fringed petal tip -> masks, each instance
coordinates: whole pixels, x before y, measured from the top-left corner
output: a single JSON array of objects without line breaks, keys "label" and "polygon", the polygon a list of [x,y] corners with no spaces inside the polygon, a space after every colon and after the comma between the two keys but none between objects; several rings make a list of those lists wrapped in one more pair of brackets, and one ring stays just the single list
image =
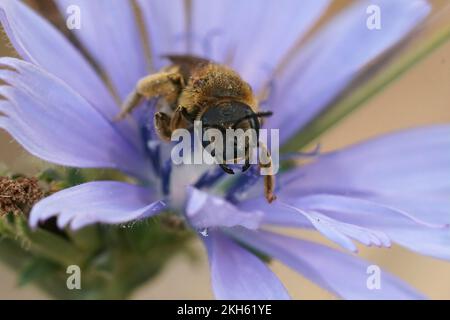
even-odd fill
[{"label": "fringed petal tip", "polygon": [[121,182],[111,181],[97,181],[83,184],[60,191],[38,202],[33,208],[30,214],[29,224],[32,228],[36,228],[39,222],[44,221],[56,215],[58,227],[62,228],[68,225],[74,230],[79,229],[87,225],[97,223],[118,224],[149,217],[158,213],[164,209],[167,205],[162,201],[151,201],[152,195],[149,189]]},{"label": "fringed petal tip", "polygon": [[357,253],[358,249],[353,240],[357,241],[362,244],[369,247],[372,246],[388,248],[391,246],[391,240],[385,233],[375,228],[366,228],[356,224],[343,222],[333,218],[331,214],[317,210],[313,207],[308,207],[296,199],[283,198],[281,193],[276,202],[268,206],[265,199],[261,198],[245,201],[239,206],[244,210],[250,208],[261,210],[264,214],[262,220],[262,225],[273,225],[287,227],[294,227],[310,229],[314,228],[324,236],[337,244],[343,248],[352,252]]},{"label": "fringed petal tip", "polygon": [[450,261],[450,234],[448,227],[450,220],[450,125],[436,125],[396,132],[372,139],[333,153],[326,154],[311,163],[295,169],[281,176],[278,183],[283,186],[279,193],[280,197],[285,197],[294,202],[295,206],[307,211],[317,211],[341,222],[383,232],[394,242],[419,253]]},{"label": "fringed petal tip", "polygon": [[0,21],[8,37],[15,49],[20,55],[24,59],[43,68],[57,77],[64,80],[73,88],[91,102],[98,106],[105,115],[112,115],[116,110],[116,106],[113,99],[108,90],[94,70],[75,47],[55,28],[47,21],[32,10],[21,1],[13,0],[0,0]]},{"label": "fringed petal tip", "polygon": [[[118,115],[119,108],[107,86],[90,64],[65,36],[46,20],[31,9],[21,1],[15,0],[0,0],[0,21],[12,45],[23,59],[34,64],[65,83],[90,103],[102,116],[111,121]],[[137,148],[141,149],[139,130],[135,122],[131,119],[127,119],[114,124],[118,131]]]}]

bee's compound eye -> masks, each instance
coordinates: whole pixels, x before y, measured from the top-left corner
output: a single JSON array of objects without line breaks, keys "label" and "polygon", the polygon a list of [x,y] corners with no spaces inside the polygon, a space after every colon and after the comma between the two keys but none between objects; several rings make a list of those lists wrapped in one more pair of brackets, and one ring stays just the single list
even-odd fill
[{"label": "bee's compound eye", "polygon": [[234,117],[236,112],[231,108],[220,108],[219,111],[220,109],[221,116],[225,119],[233,118]]},{"label": "bee's compound eye", "polygon": [[247,105],[243,103],[236,101],[226,101],[228,102],[223,102],[218,105],[212,106],[208,108],[201,118],[203,126],[220,126],[225,128],[232,127],[243,119],[245,119],[254,114],[253,110]]}]

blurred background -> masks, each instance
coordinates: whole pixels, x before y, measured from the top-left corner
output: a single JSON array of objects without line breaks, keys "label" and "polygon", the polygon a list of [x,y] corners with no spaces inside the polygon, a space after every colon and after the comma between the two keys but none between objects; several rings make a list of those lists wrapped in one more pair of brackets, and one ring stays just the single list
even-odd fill
[{"label": "blurred background", "polygon": [[[340,148],[362,140],[395,130],[424,125],[450,122],[450,42],[434,52],[397,81],[322,136],[320,140],[324,151]],[[450,264],[442,261],[417,255],[397,246],[387,249],[371,249],[360,246],[360,256],[371,261],[388,271],[400,277],[432,299],[450,299]],[[195,243],[201,258],[194,263],[183,256],[175,257],[161,275],[154,281],[144,285],[131,297],[137,299],[209,299],[213,297],[210,289],[208,265],[205,253],[200,243]],[[42,162],[31,157],[4,132],[0,131],[0,161],[13,171],[30,174],[42,167]],[[293,297],[297,299],[332,299],[332,296],[281,264],[272,261],[271,267],[279,276]],[[0,264],[0,299],[47,299],[48,297],[32,286],[18,287],[15,272]],[[0,56],[8,56],[15,55],[2,34],[0,46]],[[331,15],[352,1],[337,0],[327,15]],[[434,13],[439,13],[444,4],[448,4],[448,0],[431,1],[434,5]],[[304,233],[299,235],[330,245],[319,236]],[[439,28],[439,24],[435,24],[431,29]]]}]

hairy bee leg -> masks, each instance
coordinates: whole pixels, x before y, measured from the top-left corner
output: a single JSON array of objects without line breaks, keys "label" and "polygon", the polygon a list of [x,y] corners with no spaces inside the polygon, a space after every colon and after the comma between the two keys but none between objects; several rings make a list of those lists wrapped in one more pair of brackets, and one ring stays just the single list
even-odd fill
[{"label": "hairy bee leg", "polygon": [[268,203],[271,203],[278,198],[276,196],[274,193],[275,185],[275,177],[272,175],[267,175],[265,176],[264,176],[265,196],[266,199]]},{"label": "hairy bee leg", "polygon": [[171,119],[170,126],[172,131],[173,131],[180,128],[188,128],[191,124],[191,122],[186,113],[186,109],[180,106],[174,111],[174,112]]},{"label": "hairy bee leg", "polygon": [[259,167],[264,169],[268,169],[269,173],[264,176],[264,191],[265,197],[268,202],[269,203],[273,202],[277,198],[275,194],[274,195],[275,185],[275,177],[272,170],[273,169],[272,164],[272,160],[271,155],[267,148],[264,144],[260,142],[259,144],[266,154],[268,158],[268,163],[261,163],[261,157],[259,157]]},{"label": "hairy bee leg", "polygon": [[157,132],[160,138],[166,141],[171,141],[171,136],[174,131],[178,129],[184,128],[188,128],[191,124],[189,120],[183,115],[184,111],[183,107],[178,107],[170,118],[167,114],[160,112],[156,113],[154,121]]},{"label": "hairy bee leg", "polygon": [[264,176],[264,191],[265,197],[268,202],[268,203],[272,203],[277,198],[275,194],[274,195],[275,183],[275,177],[273,174],[269,174]]},{"label": "hairy bee leg", "polygon": [[119,120],[123,119],[127,116],[138,106],[142,98],[150,99],[153,98],[162,97],[166,100],[168,104],[174,104],[177,100],[184,83],[182,76],[179,72],[179,68],[174,68],[173,70],[169,70],[147,76],[139,80],[134,91],[127,97],[122,106],[121,111],[115,119]]},{"label": "hairy bee leg", "polygon": [[182,114],[181,107],[178,107],[174,113],[171,117],[165,113],[161,112],[155,113],[154,118],[154,124],[157,133],[159,137],[163,140],[167,142],[171,140],[171,137],[174,130],[181,128],[188,127],[186,120]]},{"label": "hairy bee leg", "polygon": [[142,94],[141,96],[135,89],[133,92],[128,95],[123,104],[120,112],[115,118],[116,121],[122,120],[126,118],[139,104],[142,98]]},{"label": "hairy bee leg", "polygon": [[165,141],[170,141],[171,139],[172,132],[171,127],[171,117],[166,114],[162,112],[156,112],[154,116],[154,123],[156,130],[157,133],[160,138]]}]

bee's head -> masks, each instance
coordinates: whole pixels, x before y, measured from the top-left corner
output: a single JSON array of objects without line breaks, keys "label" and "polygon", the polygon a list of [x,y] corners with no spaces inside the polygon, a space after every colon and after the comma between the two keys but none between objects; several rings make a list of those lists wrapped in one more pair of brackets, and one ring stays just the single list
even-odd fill
[{"label": "bee's head", "polygon": [[233,129],[237,129],[239,128],[244,130],[249,129],[259,129],[260,125],[258,118],[249,105],[236,101],[231,101],[227,102],[223,102],[217,105],[209,107],[201,116],[200,120],[202,123],[203,128],[216,128],[220,130]]},{"label": "bee's head", "polygon": [[[236,101],[227,101],[214,106],[209,107],[201,116],[199,120],[201,121],[203,130],[202,135],[208,137],[208,129],[214,129],[219,130],[222,134],[223,160],[233,160],[226,158],[226,145],[234,145],[234,154],[242,154],[249,146],[257,143],[259,136],[259,132],[261,125],[259,117],[271,116],[271,112],[263,113],[255,113],[249,105]],[[227,129],[231,129],[236,130],[241,129],[244,134],[247,134],[247,137],[253,137],[248,133],[253,133],[254,141],[250,138],[238,139],[234,136],[227,133]],[[208,139],[203,139],[203,145],[205,148],[212,142]]]}]

